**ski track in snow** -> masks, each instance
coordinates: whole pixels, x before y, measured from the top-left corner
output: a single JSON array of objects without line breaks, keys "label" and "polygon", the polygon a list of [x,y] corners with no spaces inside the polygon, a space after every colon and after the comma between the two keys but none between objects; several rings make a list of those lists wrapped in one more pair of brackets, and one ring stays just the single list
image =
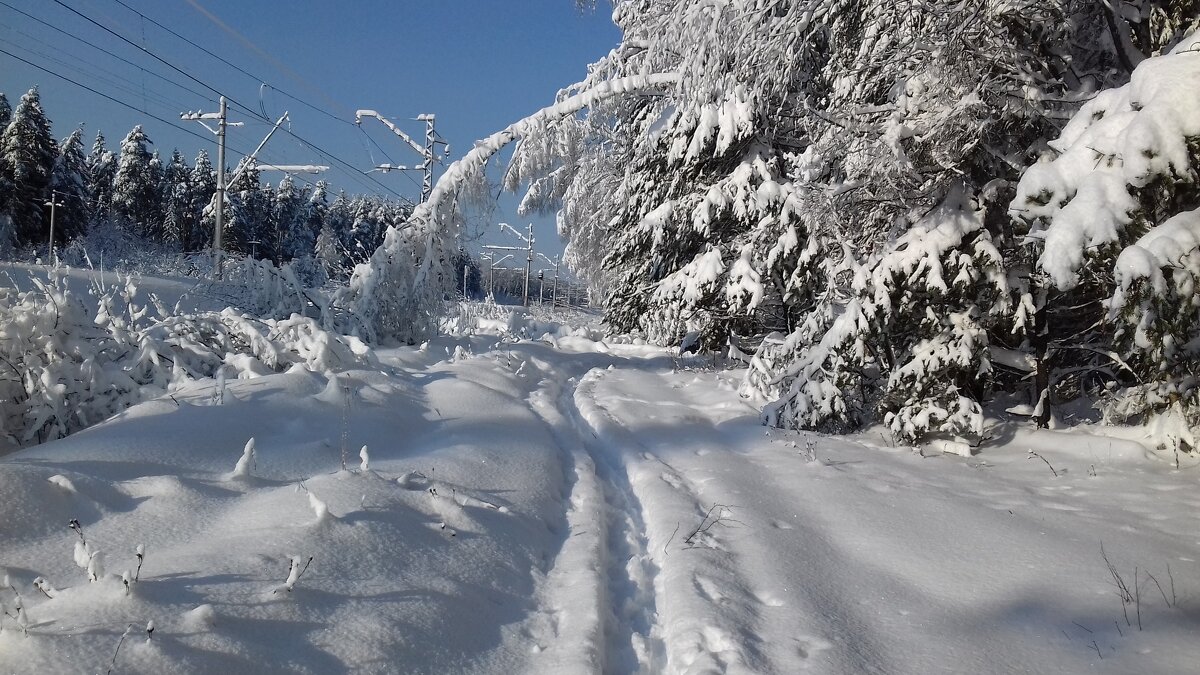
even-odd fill
[{"label": "ski track in snow", "polygon": [[[0,672],[104,671],[125,625],[156,619],[154,643],[139,637],[122,650],[117,672],[286,672],[789,673],[1002,672],[1189,672],[1200,652],[1193,639],[1200,622],[1191,601],[1200,592],[1194,470],[1170,470],[1122,440],[1017,429],[976,458],[921,457],[906,449],[875,446],[869,436],[843,438],[764,429],[752,407],[734,394],[735,373],[683,371],[663,350],[562,335],[548,342],[502,340],[482,333],[384,353],[382,370],[341,373],[352,392],[350,454],[355,467],[359,445],[370,446],[371,470],[339,472],[341,393],[322,374],[297,372],[229,383],[227,404],[211,406],[211,384],[198,383],[168,400],[147,401],[80,435],[6,456],[0,472],[0,563],[26,599],[30,638],[8,617],[0,634]],[[1165,565],[1171,563],[1180,606],[1168,609],[1142,576],[1143,632],[1126,622],[1099,553],[1099,542],[1128,579],[1136,564],[1166,584]],[[90,585],[71,559],[69,518],[79,518],[90,541],[104,549],[109,575]],[[126,595],[119,579],[137,542],[147,545],[142,581]],[[311,570],[281,593],[291,555],[315,555]],[[230,474],[250,436],[258,441],[248,477]],[[59,587],[54,599],[42,598],[29,584],[40,575]],[[1026,458],[1030,448],[1054,460],[1058,477]],[[808,443],[818,458],[810,463],[796,448]]]}]

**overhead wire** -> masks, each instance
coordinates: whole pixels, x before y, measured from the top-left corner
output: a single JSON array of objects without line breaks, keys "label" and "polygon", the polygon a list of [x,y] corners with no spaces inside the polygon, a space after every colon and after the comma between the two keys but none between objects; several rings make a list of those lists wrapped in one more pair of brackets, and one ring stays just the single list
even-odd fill
[{"label": "overhead wire", "polygon": [[[246,113],[270,123],[274,122],[246,104],[231,96],[223,93],[216,88],[168,61],[144,46],[136,43],[63,2],[62,0],[53,0],[57,4],[129,45],[137,49],[217,95],[225,97],[229,103]],[[348,169],[347,174],[361,186],[373,191],[363,179],[368,180],[379,188],[405,201],[411,200],[354,166],[349,162],[333,154],[285,127],[281,127],[281,130],[309,149],[337,164]]]},{"label": "overhead wire", "polygon": [[[127,103],[63,75],[55,71],[28,60],[0,47],[0,54],[4,54],[29,66],[81,88],[109,101],[149,117],[178,130],[205,141],[211,141],[211,138],[204,136],[190,128],[179,125],[174,122],[158,116],[134,105]],[[236,154],[244,156],[249,154],[236,148],[228,148]]]},{"label": "overhead wire", "polygon": [[[347,120],[334,114],[287,91],[270,84],[266,80],[250,72],[201,45],[175,31],[127,4],[122,0],[112,0],[116,3],[147,21],[229,67],[259,83],[313,110],[345,124],[353,124]],[[263,52],[255,46],[255,51]]]},{"label": "overhead wire", "polygon": [[[43,59],[75,73],[88,80],[102,82],[112,88],[133,96],[145,96],[150,99],[149,92],[142,92],[136,89],[136,83],[113,72],[92,64],[90,68],[101,73],[106,73],[107,76],[91,72],[80,63],[72,63],[34,48],[0,37],[0,44],[6,44],[17,52],[39,56]],[[153,92],[153,102],[157,105],[168,107],[178,107],[178,102],[173,102],[157,92]],[[37,39],[20,31],[13,31],[32,39]]]},{"label": "overhead wire", "polygon": [[[0,5],[5,7],[39,24],[71,38],[135,68],[141,68],[140,64],[136,63],[64,29],[54,25],[14,7],[8,3],[0,0]],[[152,75],[182,90],[199,97],[207,99],[209,95],[181,84],[154,71],[146,71]]]}]

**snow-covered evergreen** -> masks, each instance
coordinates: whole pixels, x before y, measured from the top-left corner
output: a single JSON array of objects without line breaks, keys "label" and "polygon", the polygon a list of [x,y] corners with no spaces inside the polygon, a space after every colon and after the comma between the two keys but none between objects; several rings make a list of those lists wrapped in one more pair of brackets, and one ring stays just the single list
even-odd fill
[{"label": "snow-covered evergreen", "polygon": [[151,162],[153,156],[149,148],[151,141],[139,125],[133,128],[122,141],[113,180],[111,208],[113,216],[119,219],[125,228],[132,233],[148,237],[161,225],[156,220],[159,210],[159,179]]},{"label": "snow-covered evergreen", "polygon": [[55,209],[55,235],[56,245],[61,245],[85,234],[91,215],[88,188],[89,177],[87,160],[84,154],[83,131],[80,127],[62,141],[52,172],[49,188],[50,194],[56,203],[62,204]]},{"label": "snow-covered evergreen", "polygon": [[111,213],[112,191],[113,179],[116,173],[116,156],[107,149],[105,137],[102,132],[98,131],[87,160],[88,172],[88,190],[90,202],[90,211],[95,222],[105,222]]},{"label": "snow-covered evergreen", "polygon": [[12,115],[11,121],[0,136],[0,153],[3,157],[0,167],[4,184],[10,191],[5,203],[5,213],[11,218],[18,243],[48,240],[48,210],[44,204],[59,148],[51,135],[50,123],[41,106],[39,93],[36,86],[23,95]]},{"label": "snow-covered evergreen", "polygon": [[1087,334],[1074,343],[1060,341],[1062,349],[1081,348],[1104,359],[1092,369],[1104,373],[1112,388],[1106,398],[1108,412],[1118,421],[1160,412],[1180,402],[1197,416],[1200,403],[1200,297],[1196,290],[1200,275],[1200,194],[1198,183],[1200,119],[1194,92],[1200,89],[1200,35],[1194,33],[1166,54],[1141,61],[1127,85],[1101,92],[1080,109],[1050,146],[1052,152],[1024,173],[1011,207],[1014,216],[1029,224],[1031,237],[1040,252],[1037,262],[1050,304],[1081,297],[1096,298],[1086,318],[1111,321],[1111,328]]}]

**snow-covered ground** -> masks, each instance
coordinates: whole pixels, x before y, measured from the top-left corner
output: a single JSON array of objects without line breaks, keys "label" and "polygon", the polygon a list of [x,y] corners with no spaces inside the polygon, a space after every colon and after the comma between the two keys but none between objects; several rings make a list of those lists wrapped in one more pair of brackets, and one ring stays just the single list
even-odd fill
[{"label": "snow-covered ground", "polygon": [[[1199,468],[1178,468],[1134,442],[1076,431],[1035,433],[1016,421],[997,422],[993,439],[970,458],[890,446],[880,434],[837,437],[765,429],[736,390],[741,371],[718,371],[660,349],[603,338],[597,330],[465,310],[458,323],[477,325],[419,347],[379,351],[379,368],[322,374],[301,369],[228,383],[222,398],[212,381],[198,382],[72,436],[0,458],[0,565],[12,586],[1,589],[0,673],[523,672],[753,672],[757,673],[1192,672],[1200,661]],[[1101,549],[1136,599],[1122,602]]]}]

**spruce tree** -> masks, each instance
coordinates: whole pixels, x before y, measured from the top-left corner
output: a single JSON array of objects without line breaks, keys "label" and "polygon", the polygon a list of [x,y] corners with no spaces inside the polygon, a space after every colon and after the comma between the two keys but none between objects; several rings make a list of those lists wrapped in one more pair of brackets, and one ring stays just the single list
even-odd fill
[{"label": "spruce tree", "polygon": [[12,114],[12,108],[6,96],[0,91],[0,133],[2,133],[4,129],[6,129],[11,120]]},{"label": "spruce tree", "polygon": [[88,174],[88,192],[90,196],[89,208],[93,224],[106,223],[110,217],[113,183],[116,172],[116,156],[106,148],[106,141],[102,132],[98,131],[87,160]]},{"label": "spruce tree", "polygon": [[148,236],[155,227],[158,210],[158,180],[151,162],[153,157],[148,147],[152,143],[139,124],[129,132],[122,142],[113,183],[111,212],[129,232],[142,236]]},{"label": "spruce tree", "polygon": [[285,174],[275,191],[272,209],[272,218],[274,229],[270,243],[273,261],[278,265],[287,260],[305,255],[311,252],[315,243],[307,229],[304,191],[296,186],[290,174]]},{"label": "spruce tree", "polygon": [[206,150],[200,150],[197,156],[190,174],[190,210],[198,225],[192,229],[185,243],[185,251],[202,251],[211,247],[215,218],[211,208],[215,197],[216,181],[216,174]]},{"label": "spruce tree", "polygon": [[176,149],[164,170],[160,199],[163,205],[163,233],[166,241],[182,249],[192,235],[191,230],[198,225],[192,206],[192,196],[191,171],[185,162],[181,153]]},{"label": "spruce tree", "polygon": [[50,125],[41,106],[38,91],[35,86],[23,96],[0,140],[0,152],[3,156],[3,177],[12,188],[6,206],[6,211],[12,218],[18,245],[46,240],[48,233],[48,210],[44,204],[58,149],[51,135]]},{"label": "spruce tree", "polygon": [[56,245],[64,245],[76,238],[85,234],[90,220],[90,206],[91,200],[87,188],[89,182],[87,160],[84,155],[83,130],[78,128],[62,141],[52,173],[50,184],[50,193],[58,205],[54,213]]},{"label": "spruce tree", "polygon": [[[6,205],[11,195],[14,186],[10,180],[6,178],[7,172],[5,168],[5,161],[3,153],[0,153],[0,253],[6,253],[15,242],[15,234],[13,230],[11,218],[7,216]],[[12,110],[6,96],[0,91],[0,135],[3,134],[11,120]]]},{"label": "spruce tree", "polygon": [[229,218],[227,222],[225,244],[228,249],[248,254],[263,254],[263,242],[267,241],[274,229],[270,222],[272,199],[268,192],[263,190],[259,171],[255,165],[246,166],[239,164],[237,180],[230,184],[227,192],[229,203]]}]

